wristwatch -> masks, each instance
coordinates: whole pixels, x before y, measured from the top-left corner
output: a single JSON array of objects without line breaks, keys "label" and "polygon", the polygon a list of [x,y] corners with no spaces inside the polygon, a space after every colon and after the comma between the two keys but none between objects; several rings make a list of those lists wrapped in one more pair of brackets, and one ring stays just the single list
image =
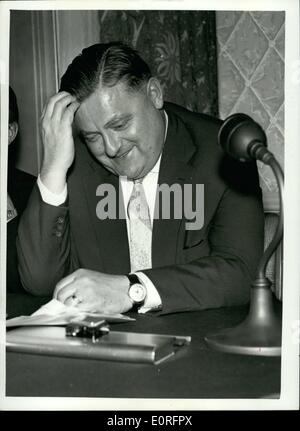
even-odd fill
[{"label": "wristwatch", "polygon": [[141,283],[138,277],[134,274],[128,274],[127,276],[129,280],[130,285],[128,291],[128,295],[131,300],[133,304],[132,310],[136,311],[142,306],[145,300],[147,292],[146,289]]}]

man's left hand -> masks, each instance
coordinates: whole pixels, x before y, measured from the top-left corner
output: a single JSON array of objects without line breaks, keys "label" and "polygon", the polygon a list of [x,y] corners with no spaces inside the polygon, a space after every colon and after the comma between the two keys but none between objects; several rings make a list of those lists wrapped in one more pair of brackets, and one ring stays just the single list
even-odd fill
[{"label": "man's left hand", "polygon": [[126,276],[118,275],[112,275],[85,269],[79,269],[61,280],[56,286],[53,297],[66,305],[75,306],[84,311],[111,314],[124,313],[131,309],[132,303],[128,295],[129,281]]}]

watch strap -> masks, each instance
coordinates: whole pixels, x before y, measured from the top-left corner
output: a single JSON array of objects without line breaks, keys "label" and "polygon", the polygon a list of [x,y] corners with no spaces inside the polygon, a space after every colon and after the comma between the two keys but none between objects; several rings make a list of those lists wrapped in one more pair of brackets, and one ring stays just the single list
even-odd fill
[{"label": "watch strap", "polygon": [[130,285],[130,286],[134,284],[142,284],[140,280],[136,274],[127,274],[127,278],[129,279]]},{"label": "watch strap", "polygon": [[[131,286],[135,284],[139,284],[143,286],[143,284],[140,280],[136,274],[128,274],[126,275],[129,280],[130,285],[129,288],[129,290]],[[133,303],[131,310],[131,311],[136,312],[138,312],[139,308],[143,305],[144,301],[140,303],[134,302]]]}]

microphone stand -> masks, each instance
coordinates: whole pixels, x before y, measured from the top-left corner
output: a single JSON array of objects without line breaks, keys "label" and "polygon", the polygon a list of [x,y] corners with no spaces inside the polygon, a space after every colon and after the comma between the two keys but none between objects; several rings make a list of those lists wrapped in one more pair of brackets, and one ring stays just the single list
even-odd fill
[{"label": "microphone stand", "polygon": [[223,330],[215,334],[205,336],[205,340],[209,347],[222,352],[250,355],[273,356],[281,356],[281,320],[274,311],[273,302],[273,297],[271,289],[271,282],[266,276],[266,267],[270,258],[278,246],[283,236],[283,182],[284,178],[282,170],[272,153],[268,151],[264,144],[257,140],[253,140],[247,149],[248,155],[252,158],[257,159],[268,165],[272,170],[278,184],[280,203],[278,224],[273,238],[263,255],[258,266],[256,279],[252,283],[250,298],[250,307],[248,315],[244,321],[236,327]]}]

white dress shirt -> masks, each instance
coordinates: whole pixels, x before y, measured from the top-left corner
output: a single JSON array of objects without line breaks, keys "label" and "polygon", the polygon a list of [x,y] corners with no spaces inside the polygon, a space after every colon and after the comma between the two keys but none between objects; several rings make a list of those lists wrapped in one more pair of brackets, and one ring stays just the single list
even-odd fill
[{"label": "white dress shirt", "polygon": [[[161,158],[161,154],[153,169],[143,178],[143,185],[150,213],[151,224],[153,225],[154,211],[155,207],[156,193],[159,173]],[[145,286],[147,293],[144,305],[139,310],[140,313],[145,313],[150,310],[160,308],[162,303],[160,295],[152,282],[143,272],[140,271],[135,273],[138,277],[141,283]],[[37,182],[43,201],[48,204],[55,206],[58,206],[64,203],[67,197],[67,185],[65,185],[64,190],[58,194],[52,193],[42,182],[40,176],[38,176]],[[124,208],[127,208],[133,187],[133,181],[129,180],[125,177],[120,177],[120,182],[122,189],[124,204]],[[127,234],[129,239],[130,222],[128,218],[127,211],[125,211],[126,216]],[[168,116],[164,110],[166,127],[165,132],[165,140],[167,135],[168,123]]]}]

